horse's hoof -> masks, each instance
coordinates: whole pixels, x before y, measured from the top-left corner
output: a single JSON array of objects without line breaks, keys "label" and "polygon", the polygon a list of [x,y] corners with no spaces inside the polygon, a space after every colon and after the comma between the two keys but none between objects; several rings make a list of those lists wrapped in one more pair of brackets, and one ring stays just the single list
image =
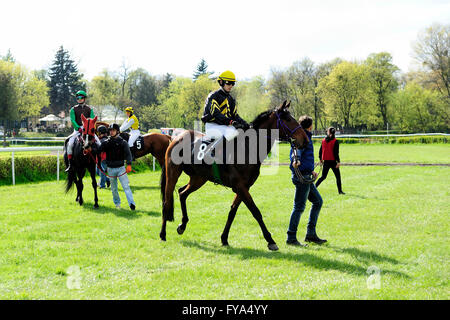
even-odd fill
[{"label": "horse's hoof", "polygon": [[80,207],[81,206],[83,205],[83,201],[81,199],[79,202]]},{"label": "horse's hoof", "polygon": [[184,227],[180,224],[177,228],[177,232],[180,236],[181,235],[184,233],[185,229],[185,227]]},{"label": "horse's hoof", "polygon": [[222,242],[222,246],[225,247],[229,247],[229,243],[227,242]]},{"label": "horse's hoof", "polygon": [[99,207],[98,203],[97,205],[96,203],[94,206],[95,209],[98,209]]},{"label": "horse's hoof", "polygon": [[268,246],[269,250],[274,251],[275,251],[279,250],[278,246],[274,243],[272,244],[268,244]]}]

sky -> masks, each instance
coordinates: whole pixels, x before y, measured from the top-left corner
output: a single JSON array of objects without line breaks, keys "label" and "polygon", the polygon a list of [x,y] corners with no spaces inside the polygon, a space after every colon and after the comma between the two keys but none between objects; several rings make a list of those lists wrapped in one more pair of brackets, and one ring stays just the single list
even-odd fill
[{"label": "sky", "polygon": [[0,55],[5,55],[9,48],[16,61],[32,70],[48,68],[52,63],[57,50],[62,45],[68,52],[88,81],[105,69],[117,72],[123,63],[132,69],[142,67],[155,76],[169,73],[179,76],[191,77],[201,58],[205,59],[209,67],[216,75],[225,70],[232,70],[238,79],[249,79],[255,76],[269,77],[271,68],[281,69],[289,67],[292,63],[306,57],[319,64],[339,57],[346,60],[364,60],[371,53],[385,51],[391,53],[394,63],[404,72],[415,68],[412,46],[421,31],[435,23],[450,24],[450,0],[407,1],[345,0],[334,1],[272,0],[247,1],[243,0],[158,0],[108,0],[41,0],[37,1],[15,0],[2,3],[0,25]]}]

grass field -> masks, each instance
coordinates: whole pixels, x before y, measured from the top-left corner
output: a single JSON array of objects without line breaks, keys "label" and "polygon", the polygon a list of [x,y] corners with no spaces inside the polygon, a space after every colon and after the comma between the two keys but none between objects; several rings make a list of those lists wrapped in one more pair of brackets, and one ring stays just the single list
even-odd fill
[{"label": "grass field", "polygon": [[[450,164],[450,146],[446,144],[340,144],[340,155],[342,163],[349,162],[353,162],[357,163],[366,162],[387,162],[400,163],[404,162],[419,163],[441,163]],[[15,152],[15,157],[21,157],[47,155],[55,155],[57,151],[28,151],[26,152]],[[289,144],[279,144],[280,162],[288,162],[290,146]],[[10,158],[12,153],[6,152],[0,152],[0,158]],[[315,143],[314,149],[317,158],[320,145]]]},{"label": "grass field", "polygon": [[[159,172],[130,175],[130,179],[138,210],[114,209],[110,190],[99,190],[100,209],[93,210],[93,193],[88,178],[85,184],[85,205],[81,207],[75,203],[75,193],[63,194],[63,182],[50,182],[0,187],[0,298],[7,299],[450,299],[449,240],[450,203],[449,192],[450,171],[448,167],[342,167],[344,196],[338,196],[332,173],[320,188],[324,203],[318,223],[318,234],[330,241],[324,246],[310,245],[306,249],[285,246],[286,231],[292,206],[294,191],[288,167],[280,167],[277,175],[262,174],[251,192],[264,217],[266,224],[281,249],[277,252],[269,252],[258,225],[244,205],[240,207],[230,233],[230,248],[221,247],[220,238],[233,196],[231,190],[209,183],[188,198],[189,223],[185,235],[179,236],[175,230],[182,217],[177,196],[175,200],[175,223],[168,223],[167,243],[159,240],[161,204],[159,194]],[[308,205],[299,225],[299,239],[303,240],[309,209]],[[379,270],[379,290],[371,285],[373,277],[367,270]],[[179,182],[179,187],[188,180],[184,174]],[[126,201],[125,194],[121,192],[122,201]]]},{"label": "grass field", "polygon": [[[403,163],[407,162],[412,163],[433,163],[450,164],[450,146],[447,144],[340,144],[340,157],[342,163],[350,162],[355,163]],[[290,144],[279,144],[280,162],[289,162],[289,158]],[[317,161],[320,144],[314,144],[315,157]]]}]

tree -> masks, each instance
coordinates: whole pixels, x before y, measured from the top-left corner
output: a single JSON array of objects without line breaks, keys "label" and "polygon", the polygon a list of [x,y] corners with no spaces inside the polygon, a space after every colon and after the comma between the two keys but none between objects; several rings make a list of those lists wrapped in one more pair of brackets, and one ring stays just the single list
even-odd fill
[{"label": "tree", "polygon": [[182,127],[183,123],[183,116],[184,116],[182,108],[181,109],[180,93],[185,86],[186,86],[193,81],[189,78],[177,77],[169,83],[171,84],[166,89],[162,90],[158,97],[158,100],[161,108],[164,112],[164,124],[169,127]]},{"label": "tree", "polygon": [[254,118],[262,112],[268,110],[270,107],[270,97],[267,92],[266,85],[264,78],[260,77],[256,77],[248,81],[239,81],[238,85],[234,88],[231,94],[235,97],[236,101],[237,109],[239,115],[248,122],[252,121]]},{"label": "tree", "polygon": [[8,62],[16,63],[15,59],[12,54],[10,50],[11,49],[8,49],[7,54],[5,56],[1,57],[1,60]]},{"label": "tree", "polygon": [[288,74],[282,70],[272,68],[270,72],[270,77],[268,83],[270,97],[271,101],[271,105],[275,106],[281,104],[284,100],[288,100],[290,95],[289,90],[289,81]]},{"label": "tree", "polygon": [[15,107],[17,98],[16,95],[14,83],[14,64],[10,62],[0,61],[0,119],[3,120],[4,125],[2,129],[3,129],[3,146],[6,147],[6,134],[8,129],[8,125],[9,119],[14,119],[18,117],[18,111]]},{"label": "tree", "polygon": [[208,65],[204,59],[202,58],[195,71],[193,75],[194,82],[196,80],[201,76],[204,75],[210,76],[215,72],[209,72],[208,69]]},{"label": "tree", "polygon": [[386,52],[379,53],[370,54],[365,63],[369,67],[370,79],[371,84],[376,96],[376,103],[383,119],[383,128],[386,128],[388,121],[388,106],[390,97],[397,88],[398,87],[398,83],[395,77],[395,73],[400,69],[392,63],[392,56]]},{"label": "tree", "polygon": [[160,91],[169,87],[170,83],[173,81],[174,77],[174,76],[168,73],[166,73],[162,78],[160,82]]},{"label": "tree", "polygon": [[[4,128],[5,133],[9,130],[9,121],[20,120],[26,117],[39,115],[41,109],[49,104],[48,93],[48,88],[45,81],[37,78],[33,72],[29,72],[19,64],[6,61],[0,61],[0,119],[4,120],[6,128]],[[6,133],[4,136],[4,145],[6,145]]]},{"label": "tree", "polygon": [[379,120],[376,114],[376,109],[374,103],[374,96],[370,88],[368,68],[366,66],[355,63],[347,62],[342,62],[334,68],[330,74],[319,81],[318,91],[325,104],[326,111],[331,120],[341,124],[346,128],[352,128],[368,126],[374,126]]},{"label": "tree", "polygon": [[125,59],[123,59],[122,64],[120,68],[119,74],[121,90],[121,96],[125,97],[125,92],[126,84],[129,79],[130,75],[130,66],[126,63]]},{"label": "tree", "polygon": [[156,79],[143,69],[139,68],[130,73],[130,74],[127,86],[127,98],[136,102],[136,107],[152,105],[157,103],[158,89],[158,85]]},{"label": "tree", "polygon": [[50,83],[49,81],[50,93],[50,107],[53,112],[57,114],[64,110],[69,110],[75,101],[74,98],[75,93],[79,90],[86,90],[86,85],[81,81],[82,76],[78,71],[77,67],[73,60],[71,60],[68,52],[61,46],[57,52],[53,64],[50,68],[49,73]]},{"label": "tree", "polygon": [[164,115],[165,119],[164,122],[167,126],[187,128],[194,128],[194,122],[200,120],[202,114],[205,101],[209,93],[217,88],[217,83],[209,78],[206,74],[198,78],[195,82],[188,78],[177,77],[170,83],[169,88],[162,91],[158,98],[161,106],[160,112]]},{"label": "tree", "polygon": [[180,93],[179,99],[180,103],[180,107],[183,113],[183,119],[182,123],[184,128],[189,128],[194,129],[194,121],[199,121],[203,113],[205,101],[211,91],[217,90],[217,83],[209,78],[210,77],[206,74],[200,76],[195,82],[190,82],[185,85],[182,89]]},{"label": "tree", "polygon": [[307,58],[303,58],[302,60],[294,62],[287,72],[288,80],[289,99],[293,101],[291,104],[294,116],[297,118],[304,114],[312,115],[313,111],[315,89],[313,80],[315,72],[316,72],[314,62]]},{"label": "tree", "polygon": [[446,25],[434,24],[418,35],[418,39],[414,46],[415,59],[422,65],[424,69],[430,72],[430,76],[436,88],[450,100],[450,24]]},{"label": "tree", "polygon": [[99,120],[102,120],[104,106],[108,105],[112,105],[117,106],[118,99],[120,94],[121,86],[119,80],[115,78],[105,69],[101,74],[93,78],[90,84],[90,103],[94,105],[96,110],[96,114],[99,118]]},{"label": "tree", "polygon": [[392,100],[393,105],[396,111],[394,115],[395,122],[399,129],[403,131],[416,132],[444,131],[448,131],[450,127],[450,110],[440,94],[436,90],[432,90],[421,87],[417,82],[412,81],[406,84],[405,88],[395,93]]}]

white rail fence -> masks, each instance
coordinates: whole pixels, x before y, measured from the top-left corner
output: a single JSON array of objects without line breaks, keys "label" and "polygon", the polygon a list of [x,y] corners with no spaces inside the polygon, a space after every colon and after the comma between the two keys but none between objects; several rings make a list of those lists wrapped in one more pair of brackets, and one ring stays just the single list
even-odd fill
[{"label": "white rail fence", "polygon": [[[18,152],[41,151],[57,151],[56,158],[57,156],[57,172],[56,170],[57,181],[61,180],[60,179],[60,155],[63,154],[64,148],[65,147],[59,146],[54,146],[52,147],[30,147],[8,148],[0,148],[0,152],[7,152],[11,153],[11,157],[12,161],[11,160],[12,180],[12,184],[15,185],[15,153]],[[155,158],[153,157],[152,156],[153,160],[153,171],[155,171]]]},{"label": "white rail fence", "polygon": [[60,175],[59,176],[60,160],[60,155],[62,151],[63,153],[63,147],[61,146],[55,146],[53,147],[32,147],[10,148],[0,148],[0,152],[7,152],[11,153],[11,157],[12,161],[11,160],[12,180],[12,184],[15,185],[15,152],[40,151],[57,151],[57,173],[56,171],[57,177],[57,181],[59,181]]},{"label": "white rail fence", "polygon": [[[51,147],[27,147],[5,148],[0,148],[0,152],[8,152],[12,154],[12,184],[15,185],[15,171],[14,160],[15,152],[32,151],[57,151],[57,181],[59,181],[60,156],[63,151],[63,146],[53,146]],[[450,136],[450,134],[442,133],[418,133],[414,134],[397,134],[375,135],[349,134],[343,134],[335,135],[339,138],[354,138],[377,137],[401,137],[424,136]],[[66,138],[63,137],[47,137],[38,139],[28,138],[7,138],[7,141],[9,141],[13,144],[19,142],[35,141],[36,142],[62,141]],[[326,136],[320,135],[314,135],[313,138],[322,138]],[[153,171],[155,171],[155,159],[153,156]]]}]

